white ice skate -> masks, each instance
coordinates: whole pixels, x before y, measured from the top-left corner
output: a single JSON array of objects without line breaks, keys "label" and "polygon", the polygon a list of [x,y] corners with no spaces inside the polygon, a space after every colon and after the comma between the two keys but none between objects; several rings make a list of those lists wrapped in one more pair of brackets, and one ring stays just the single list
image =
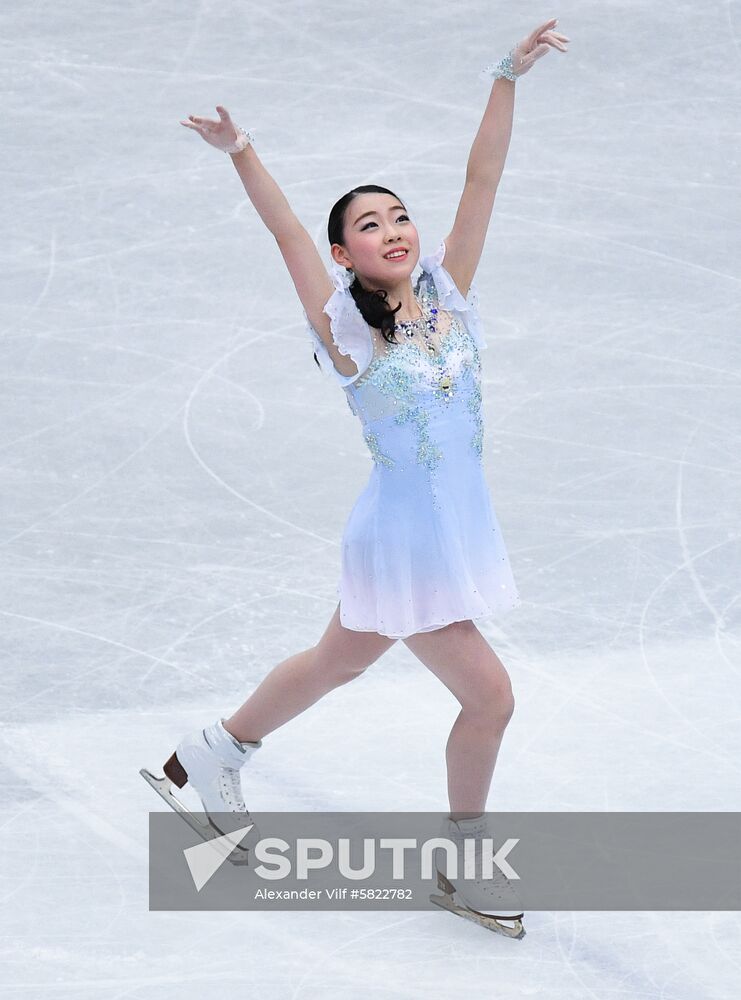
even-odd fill
[{"label": "white ice skate", "polygon": [[[164,777],[158,778],[143,767],[139,772],[155,790],[205,841],[254,824],[244,801],[239,770],[262,744],[262,740],[242,743],[224,729],[222,719],[209,726],[187,735],[164,765]],[[172,786],[183,787],[187,782],[200,797],[206,816],[205,822],[189,810],[173,793]],[[257,827],[253,825],[253,829],[235,850],[230,858],[235,863],[249,864],[250,848],[259,838]]]},{"label": "white ice skate", "polygon": [[445,874],[445,851],[439,848],[437,867],[437,884],[443,895],[431,894],[430,900],[443,908],[503,935],[518,939],[526,936],[522,921],[524,913],[519,899],[510,881],[494,863],[493,877],[484,879],[481,874],[482,838],[492,838],[486,815],[469,819],[454,820],[446,817],[441,824],[440,836],[449,839],[459,847],[459,874],[463,869],[463,839],[470,838],[476,840],[475,859],[476,879],[461,878],[451,881]]}]

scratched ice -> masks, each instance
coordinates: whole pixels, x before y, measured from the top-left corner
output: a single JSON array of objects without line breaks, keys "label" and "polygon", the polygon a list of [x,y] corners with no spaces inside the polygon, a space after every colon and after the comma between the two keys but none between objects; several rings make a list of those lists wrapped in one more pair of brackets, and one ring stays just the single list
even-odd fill
[{"label": "scratched ice", "polygon": [[[274,663],[317,642],[334,609],[341,529],[372,462],[341,390],[318,372],[301,321],[301,307],[273,239],[256,215],[229,160],[177,123],[188,114],[213,115],[217,102],[257,133],[256,148],[329,263],[325,219],[334,200],[355,184],[376,181],[410,201],[428,254],[451,228],[470,148],[489,94],[477,71],[550,15],[572,40],[567,56],[552,52],[518,83],[513,137],[476,281],[489,349],[482,357],[486,473],[524,603],[504,620],[481,625],[511,675],[518,706],[503,743],[488,806],[504,810],[739,810],[741,389],[740,6],[737,0],[696,5],[501,5],[422,3],[136,4],[43,2],[6,9],[4,19],[2,506],[3,573],[2,896],[0,967],[4,997],[91,1000],[266,996],[271,1000],[475,996],[692,1000],[736,995],[741,937],[737,913],[532,913],[524,942],[509,942],[444,913],[148,913],[147,812],[160,807],[137,769],[159,766],[179,734],[236,708]],[[249,805],[259,809],[445,810],[444,744],[459,705],[400,641],[373,668],[270,736],[245,786]]]}]

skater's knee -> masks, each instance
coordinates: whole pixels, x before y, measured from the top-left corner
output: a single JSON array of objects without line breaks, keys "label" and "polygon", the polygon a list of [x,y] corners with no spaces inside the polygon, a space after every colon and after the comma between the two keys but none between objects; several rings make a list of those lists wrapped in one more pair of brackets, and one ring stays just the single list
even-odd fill
[{"label": "skater's knee", "polygon": [[498,705],[498,714],[500,719],[505,727],[509,722],[514,714],[515,706],[515,702],[513,693],[510,685],[508,684]]},{"label": "skater's knee", "polygon": [[470,698],[464,706],[469,713],[473,715],[487,725],[492,725],[498,729],[503,729],[509,722],[514,712],[515,704],[511,684],[507,675],[502,676],[486,677],[471,694]]}]

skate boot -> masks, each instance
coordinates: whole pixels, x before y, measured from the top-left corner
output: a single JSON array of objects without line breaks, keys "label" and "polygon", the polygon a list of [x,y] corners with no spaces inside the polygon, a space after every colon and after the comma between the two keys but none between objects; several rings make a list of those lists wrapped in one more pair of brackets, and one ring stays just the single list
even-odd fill
[{"label": "skate boot", "polygon": [[[437,883],[444,895],[431,895],[430,900],[440,906],[505,936],[521,939],[526,934],[522,924],[523,911],[521,903],[510,881],[494,863],[492,877],[482,877],[482,838],[492,838],[487,818],[484,814],[478,817],[456,821],[449,817],[443,819],[439,835],[452,841],[458,847],[458,866],[459,878],[451,880],[446,874],[446,857],[444,849],[438,849],[437,870]],[[464,849],[463,842],[467,838],[475,840],[475,878],[463,878]]]},{"label": "skate boot", "polygon": [[[262,744],[262,740],[242,743],[224,729],[223,720],[219,720],[211,725],[186,735],[163,767],[164,778],[157,778],[144,768],[140,772],[170,806],[194,829],[206,840],[252,826],[251,830],[235,850],[235,854],[240,853],[242,864],[247,861],[248,847],[260,838],[244,801],[239,770]],[[200,798],[206,817],[206,822],[194,814],[173,794],[172,785],[182,788],[187,782]]]}]

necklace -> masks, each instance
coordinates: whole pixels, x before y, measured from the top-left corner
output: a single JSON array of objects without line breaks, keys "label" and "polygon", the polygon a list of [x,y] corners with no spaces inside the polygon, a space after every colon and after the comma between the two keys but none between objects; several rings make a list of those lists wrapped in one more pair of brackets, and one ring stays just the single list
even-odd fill
[{"label": "necklace", "polygon": [[437,330],[437,318],[438,310],[434,307],[430,307],[426,314],[425,309],[425,305],[420,304],[422,315],[415,320],[403,321],[395,325],[395,329],[404,334],[407,338],[411,339],[419,332],[423,337],[425,346],[431,355],[436,355],[436,348],[433,339]]},{"label": "necklace", "polygon": [[[437,349],[433,339],[437,332],[438,310],[435,306],[428,306],[426,295],[420,305],[422,315],[415,320],[403,321],[395,325],[395,330],[399,330],[409,339],[413,338],[419,332],[422,336],[429,355],[437,361]],[[443,368],[437,384],[444,397],[448,399],[452,398],[452,380],[449,373]]]}]

